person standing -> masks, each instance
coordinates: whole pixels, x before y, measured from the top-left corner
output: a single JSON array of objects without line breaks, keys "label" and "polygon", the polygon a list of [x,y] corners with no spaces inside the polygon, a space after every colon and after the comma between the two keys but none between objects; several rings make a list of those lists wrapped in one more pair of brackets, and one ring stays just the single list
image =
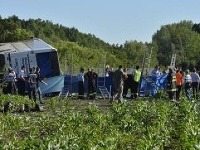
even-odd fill
[{"label": "person standing", "polygon": [[188,100],[191,98],[191,87],[192,79],[190,73],[189,75],[189,70],[186,70],[186,73],[184,79],[185,86],[184,84],[185,89],[185,93]]},{"label": "person standing", "polygon": [[25,94],[25,81],[26,83],[25,76],[26,78],[25,70],[25,66],[22,66],[19,74],[18,83],[18,94],[24,96]]},{"label": "person standing", "polygon": [[110,75],[108,76],[112,78],[114,73],[114,68],[111,67],[108,73]]},{"label": "person standing", "polygon": [[83,76],[87,79],[88,85],[88,97],[91,99],[95,99],[96,95],[97,87],[96,86],[96,82],[98,77],[97,73],[94,72],[93,69],[88,69],[88,72]]},{"label": "person standing", "polygon": [[37,82],[36,80],[37,78],[37,74],[36,76],[34,68],[30,68],[30,72],[28,81],[29,83],[29,99],[34,100],[36,103],[36,99],[37,95],[36,96],[37,92],[37,84],[36,86]]},{"label": "person standing", "polygon": [[136,68],[134,72],[133,73],[133,77],[132,92],[134,93],[131,93],[131,99],[135,98],[135,100],[138,96],[138,93],[139,87],[141,76],[141,71],[138,69],[141,67],[137,66],[136,67]]},{"label": "person standing", "polygon": [[176,84],[177,80],[176,82],[176,76],[172,68],[169,68],[169,71],[167,77],[167,90],[169,97],[170,100],[174,100],[176,95],[175,96],[176,88]]},{"label": "person standing", "polygon": [[175,77],[176,75],[176,85],[177,89],[176,94],[176,100],[179,100],[180,99],[180,95],[182,88],[183,80],[183,76],[180,71],[180,70],[179,68],[176,72]]},{"label": "person standing", "polygon": [[80,71],[77,75],[78,83],[78,98],[80,99],[84,99],[84,70],[81,66]]},{"label": "person standing", "polygon": [[39,101],[42,105],[44,103],[42,99],[42,94],[39,84],[40,82],[46,85],[49,85],[41,79],[40,70],[39,66],[38,68],[37,66],[35,71],[36,77],[36,91],[38,95],[39,99]]},{"label": "person standing", "polygon": [[195,99],[199,98],[197,96],[199,95],[197,94],[199,89],[200,76],[199,75],[196,71],[196,68],[193,68],[193,72],[191,73],[192,83],[191,85],[193,93],[193,98]]},{"label": "person standing", "polygon": [[159,77],[161,75],[160,68],[157,64],[152,71],[151,73],[151,77],[152,76],[155,78]]},{"label": "person standing", "polygon": [[127,95],[130,88],[131,93],[128,94],[132,95],[130,94],[133,93],[132,88],[133,83],[133,79],[132,74],[127,74],[127,79],[125,80],[124,81],[123,96],[125,99]]},{"label": "person standing", "polygon": [[110,102],[111,102],[111,103],[115,101],[115,99],[119,101],[117,102],[120,103],[123,101],[123,95],[122,95],[123,93],[124,79],[127,79],[127,73],[123,71],[122,66],[121,64],[116,71],[115,71],[113,76],[113,80],[115,91],[113,96],[113,100],[112,98]]},{"label": "person standing", "polygon": [[7,72],[5,73],[4,78],[4,82],[7,86],[3,89],[3,93],[6,94],[17,94],[17,89],[15,81],[16,79],[16,75],[12,68],[10,67],[9,67]]}]

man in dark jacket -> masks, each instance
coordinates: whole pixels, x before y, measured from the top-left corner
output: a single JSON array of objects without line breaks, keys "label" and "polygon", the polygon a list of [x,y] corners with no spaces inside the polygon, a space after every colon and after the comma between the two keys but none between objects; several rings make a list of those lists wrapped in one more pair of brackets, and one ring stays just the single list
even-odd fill
[{"label": "man in dark jacket", "polygon": [[83,76],[87,79],[88,85],[88,95],[90,99],[95,99],[96,95],[97,87],[96,86],[96,82],[98,77],[97,73],[94,72],[93,69],[88,69],[88,72]]},{"label": "man in dark jacket", "polygon": [[[39,101],[42,105],[44,103],[42,99],[42,93],[40,88],[39,85],[40,82],[46,84],[44,85],[49,85],[41,79],[40,72],[40,68],[38,67],[37,66],[35,71],[32,75],[32,77],[30,74],[29,83],[30,81],[30,86],[34,87],[35,89],[35,94],[38,94],[39,100]],[[35,103],[36,101],[36,95],[33,95],[34,99]]]},{"label": "man in dark jacket", "polygon": [[175,100],[176,85],[176,77],[175,73],[172,68],[169,68],[169,72],[167,76],[167,90],[169,97],[170,100]]}]

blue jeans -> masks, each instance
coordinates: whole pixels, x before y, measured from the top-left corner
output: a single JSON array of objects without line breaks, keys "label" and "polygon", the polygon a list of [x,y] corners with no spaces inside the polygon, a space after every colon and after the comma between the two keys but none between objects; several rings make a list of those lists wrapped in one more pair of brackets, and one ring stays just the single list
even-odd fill
[{"label": "blue jeans", "polygon": [[39,102],[42,103],[43,102],[42,97],[42,93],[40,87],[36,87],[32,86],[34,87],[29,87],[29,99],[33,99],[36,103],[37,95],[38,93]]},{"label": "blue jeans", "polygon": [[192,92],[191,88],[185,88],[185,93],[188,100],[191,99],[191,90]]},{"label": "blue jeans", "polygon": [[42,93],[40,87],[38,87],[37,90],[38,95],[39,99],[39,102],[43,102],[42,97]]},{"label": "blue jeans", "polygon": [[113,96],[113,102],[115,99],[118,100],[118,104],[119,103],[123,102],[123,85],[119,85],[115,87],[115,94]]}]

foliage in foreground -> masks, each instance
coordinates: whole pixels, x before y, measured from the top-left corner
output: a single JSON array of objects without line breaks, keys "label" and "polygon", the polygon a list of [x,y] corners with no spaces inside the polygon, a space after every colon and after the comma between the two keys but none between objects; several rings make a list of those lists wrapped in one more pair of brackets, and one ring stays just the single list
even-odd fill
[{"label": "foliage in foreground", "polygon": [[[198,102],[195,102],[183,100],[179,103],[177,103],[165,100],[146,100],[128,101],[122,104],[118,104],[110,105],[106,102],[108,110],[102,110],[101,106],[96,105],[98,100],[89,104],[86,100],[85,105],[76,104],[72,103],[73,100],[66,99],[64,100],[60,100],[56,98],[48,99],[44,106],[44,112],[34,112],[22,113],[10,112],[6,114],[0,113],[0,119],[1,123],[0,130],[0,149],[83,149],[200,149],[200,115]],[[13,96],[0,96],[0,102],[3,103],[8,100],[14,100],[14,103],[20,103],[27,102],[27,99],[19,96],[12,97]]]}]

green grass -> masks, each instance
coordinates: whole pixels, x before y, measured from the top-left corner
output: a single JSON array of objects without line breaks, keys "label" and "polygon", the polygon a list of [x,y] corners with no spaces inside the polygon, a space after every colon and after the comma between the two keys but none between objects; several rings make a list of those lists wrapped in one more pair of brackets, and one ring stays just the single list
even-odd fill
[{"label": "green grass", "polygon": [[91,101],[87,100],[81,101],[80,100],[66,99],[60,100],[55,97],[47,100],[44,106],[44,111],[40,112],[30,112],[20,113],[16,111],[21,104],[26,103],[33,107],[35,105],[26,97],[15,96],[7,95],[0,95],[0,104],[4,104],[5,101],[14,101],[13,106],[11,111],[5,114],[0,112],[0,149],[62,149],[76,150],[81,149],[115,150],[122,149],[152,150],[181,149],[200,149],[200,106],[198,101],[187,101],[183,99],[178,103],[172,102],[168,100],[156,99],[140,99],[136,101],[128,101],[122,104],[118,104],[110,105],[108,101],[100,100]]}]

